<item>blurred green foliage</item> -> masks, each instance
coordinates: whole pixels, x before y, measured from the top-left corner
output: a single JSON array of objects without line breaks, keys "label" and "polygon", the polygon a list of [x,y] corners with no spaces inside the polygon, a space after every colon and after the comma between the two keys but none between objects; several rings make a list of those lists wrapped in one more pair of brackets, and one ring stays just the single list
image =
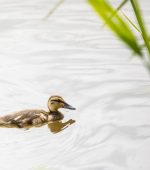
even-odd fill
[{"label": "blurred green foliage", "polygon": [[[136,54],[142,58],[144,61],[145,59],[145,57],[143,57],[143,47],[146,47],[147,53],[150,60],[150,46],[149,35],[146,28],[142,15],[142,14],[138,0],[123,0],[120,4],[116,9],[106,0],[88,0],[88,1],[97,13],[102,19],[104,21],[104,25],[107,25],[118,38],[125,44]],[[124,13],[120,13],[120,11],[125,4],[130,1],[130,2],[131,5],[136,19],[138,24],[138,26],[131,21],[129,17],[125,14]],[[136,38],[136,34],[132,31],[131,25],[139,33],[141,38],[140,40]],[[148,68],[150,69],[150,61],[148,60],[146,60]],[[141,40],[143,40],[143,44],[141,46]]]}]

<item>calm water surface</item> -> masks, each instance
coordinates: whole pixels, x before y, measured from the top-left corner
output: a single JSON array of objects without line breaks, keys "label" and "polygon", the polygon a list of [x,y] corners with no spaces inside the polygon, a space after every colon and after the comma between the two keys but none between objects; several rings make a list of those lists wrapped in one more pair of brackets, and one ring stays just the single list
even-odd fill
[{"label": "calm water surface", "polygon": [[[64,4],[60,7],[54,15],[47,20],[41,20],[53,6],[57,1],[51,0],[0,0],[0,115],[23,109],[38,108],[47,109],[47,100],[50,95],[58,94],[62,96],[73,106],[78,110],[72,111],[61,110],[65,115],[63,122],[58,122],[38,128],[33,128],[29,130],[11,129],[0,128],[0,170],[36,170],[40,169],[49,170],[150,170],[150,165],[149,159],[150,153],[150,77],[140,61],[135,58],[131,60],[131,56],[129,51],[109,33],[108,29],[100,30],[101,23],[98,17],[94,14],[89,6],[83,0],[66,0]],[[150,1],[145,0],[141,1],[147,25],[150,26]],[[128,5],[124,10],[128,15],[132,17],[131,8]]]}]

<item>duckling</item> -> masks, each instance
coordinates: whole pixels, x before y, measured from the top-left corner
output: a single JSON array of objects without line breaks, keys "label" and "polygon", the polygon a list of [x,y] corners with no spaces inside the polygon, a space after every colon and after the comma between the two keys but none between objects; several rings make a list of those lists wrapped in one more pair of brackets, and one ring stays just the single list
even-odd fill
[{"label": "duckling", "polygon": [[65,101],[62,97],[58,96],[54,95],[56,96],[51,96],[48,101],[48,107],[49,111],[41,110],[24,110],[20,111],[10,114],[0,117],[0,126],[9,127],[15,127],[24,128],[28,126],[40,126],[40,125],[48,122],[51,121],[53,122],[54,121],[62,120],[64,116],[63,115],[60,111],[57,110],[60,108],[64,108],[74,110],[76,109],[67,103]]}]

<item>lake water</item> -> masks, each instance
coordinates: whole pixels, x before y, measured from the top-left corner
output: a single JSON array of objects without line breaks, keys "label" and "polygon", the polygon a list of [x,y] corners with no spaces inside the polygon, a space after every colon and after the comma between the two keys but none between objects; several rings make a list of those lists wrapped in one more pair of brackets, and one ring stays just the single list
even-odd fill
[{"label": "lake water", "polygon": [[[42,108],[47,110],[47,101],[50,96],[55,94],[63,96],[65,100],[78,109],[74,111],[61,110],[65,115],[63,122],[41,127],[28,130],[0,128],[0,170],[150,170],[150,98],[150,77],[140,60],[131,57],[131,53],[106,29],[101,30],[102,23],[86,2],[81,0],[66,0],[52,16],[46,20],[43,19],[51,8],[57,3],[53,0],[0,0],[0,107],[0,115],[2,115],[23,109]],[[150,1],[142,0],[141,3],[147,25],[150,26]],[[129,4],[123,10],[132,18],[132,13]]]}]

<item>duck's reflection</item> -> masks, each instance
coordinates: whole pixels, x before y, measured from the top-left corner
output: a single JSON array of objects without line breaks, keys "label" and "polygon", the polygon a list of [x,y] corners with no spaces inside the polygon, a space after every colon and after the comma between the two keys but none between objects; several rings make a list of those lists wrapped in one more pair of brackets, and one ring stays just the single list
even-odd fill
[{"label": "duck's reflection", "polygon": [[[35,126],[24,126],[24,128],[19,128],[20,129],[28,130],[32,128],[39,128],[43,126],[47,125],[49,129],[52,133],[58,133],[69,127],[71,125],[76,122],[75,120],[71,119],[70,119],[66,121],[62,120],[56,121],[45,123],[39,124]],[[10,126],[0,126],[0,127],[5,128],[18,128],[18,127],[19,126],[12,125]]]},{"label": "duck's reflection", "polygon": [[58,133],[67,128],[71,125],[76,122],[75,120],[71,119],[65,122],[62,122],[62,119],[61,121],[49,122],[48,125],[49,130],[53,133]]}]

